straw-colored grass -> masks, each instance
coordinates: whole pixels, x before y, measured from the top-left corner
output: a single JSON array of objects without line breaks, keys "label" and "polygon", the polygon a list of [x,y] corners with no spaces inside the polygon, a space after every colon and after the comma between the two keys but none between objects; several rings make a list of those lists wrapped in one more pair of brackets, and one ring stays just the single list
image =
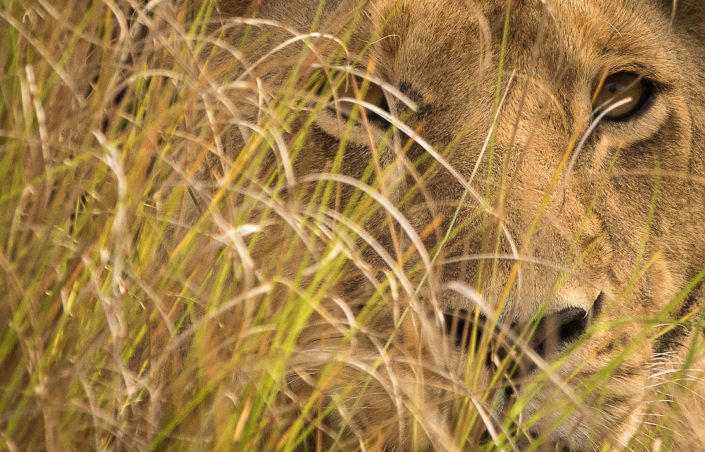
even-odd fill
[{"label": "straw-colored grass", "polygon": [[[453,291],[475,303],[475,319],[496,323],[494,312],[470,286],[458,283],[442,286],[434,276],[444,245],[466,224],[458,208],[450,230],[418,229],[402,207],[426,195],[423,180],[436,168],[448,166],[444,156],[395,115],[386,119],[428,152],[417,161],[396,162],[409,168],[419,165],[416,184],[399,196],[395,170],[375,157],[359,176],[341,173],[345,146],[332,150],[331,165],[317,174],[298,175],[315,116],[329,106],[328,91],[357,104],[378,80],[365,81],[351,91],[346,84],[372,77],[345,62],[346,36],[304,35],[263,19],[237,19],[218,23],[214,2],[151,2],[99,0],[2,0],[0,16],[0,450],[160,449],[291,450],[382,448],[392,434],[407,448],[463,449],[488,439],[485,448],[545,448],[546,436],[530,437],[529,430],[551,431],[554,413],[581,413],[583,400],[598,394],[611,369],[575,389],[554,371],[561,363],[545,363],[520,334],[496,325],[466,332],[475,343],[458,373],[443,365],[440,350],[449,350],[439,318],[443,291]],[[648,418],[650,436],[634,447],[669,444],[671,430],[705,421],[705,412],[681,409],[677,402]],[[541,369],[512,403],[498,411],[496,404],[519,355],[526,355]],[[674,387],[688,388],[694,374],[671,368],[654,377],[664,398],[678,393]],[[258,44],[258,29],[277,30],[281,51],[263,52],[261,60],[249,61],[242,49]],[[527,420],[520,415],[535,393],[545,386],[556,387],[556,402]],[[497,373],[487,374],[486,356],[498,334],[510,344],[506,356],[494,357]],[[274,92],[256,76],[287,63],[287,76]],[[663,333],[652,319],[640,319],[645,339]],[[367,110],[350,107],[347,112],[367,125],[373,105]],[[382,141],[401,148],[409,144],[390,131]],[[413,108],[413,102],[389,85],[386,93]],[[468,196],[480,196],[460,175]],[[607,437],[598,447],[615,446],[617,439]],[[504,86],[497,84],[497,102],[500,107]],[[488,205],[472,215],[490,215]],[[238,35],[238,43],[223,38]]]}]

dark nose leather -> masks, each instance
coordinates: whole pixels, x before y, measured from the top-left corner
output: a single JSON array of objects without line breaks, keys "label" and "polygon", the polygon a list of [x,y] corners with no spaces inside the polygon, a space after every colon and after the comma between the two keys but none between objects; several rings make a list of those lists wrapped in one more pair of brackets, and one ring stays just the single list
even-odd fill
[{"label": "dark nose leather", "polygon": [[545,357],[555,351],[578,339],[586,331],[589,324],[589,317],[587,312],[581,308],[567,308],[557,312],[546,316],[540,320],[531,338],[530,343],[540,356]]}]

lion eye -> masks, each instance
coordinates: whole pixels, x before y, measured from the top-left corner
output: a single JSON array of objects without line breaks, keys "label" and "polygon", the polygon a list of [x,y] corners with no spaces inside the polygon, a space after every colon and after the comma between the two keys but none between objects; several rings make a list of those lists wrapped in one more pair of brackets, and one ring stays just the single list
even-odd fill
[{"label": "lion eye", "polygon": [[630,72],[620,72],[606,76],[598,88],[593,101],[593,110],[608,111],[604,118],[608,120],[617,121],[621,121],[628,120],[643,110],[653,93],[653,85],[649,80],[638,74]]},{"label": "lion eye", "polygon": [[[346,82],[338,89],[337,94],[339,99],[348,99],[338,101],[334,107],[330,107],[332,113],[337,113],[347,120],[353,117],[353,112],[356,103],[362,108],[360,101],[370,104],[377,107],[385,113],[389,112],[389,107],[384,90],[378,85],[355,76],[350,76]],[[390,124],[380,115],[368,108],[364,108],[366,116],[370,122],[380,127],[385,128]],[[357,120],[361,121],[360,110],[358,110],[357,116]]]}]

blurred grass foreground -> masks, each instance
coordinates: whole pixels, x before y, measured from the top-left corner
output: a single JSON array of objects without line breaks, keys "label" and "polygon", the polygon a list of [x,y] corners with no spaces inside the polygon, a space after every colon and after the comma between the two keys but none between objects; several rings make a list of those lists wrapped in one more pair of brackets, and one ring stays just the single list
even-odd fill
[{"label": "blurred grass foreground", "polygon": [[[346,81],[324,70],[345,57],[345,37],[297,33],[286,26],[259,19],[223,18],[214,1],[2,0],[0,11],[0,425],[0,449],[14,450],[254,450],[381,449],[388,435],[403,435],[408,448],[460,449],[493,437],[485,447],[512,449],[538,419],[517,422],[528,399],[516,402],[503,419],[490,420],[493,401],[506,385],[481,375],[489,339],[474,328],[471,334],[481,350],[467,357],[466,373],[459,379],[441,369],[422,349],[417,339],[438,340],[420,302],[435,283],[427,271],[434,257],[417,245],[433,233],[433,225],[416,235],[390,199],[394,178],[375,157],[358,179],[340,174],[345,145],[335,143],[328,168],[318,175],[300,178],[295,170],[306,147],[315,115],[327,105],[315,95]],[[258,77],[276,70],[289,46],[287,77],[274,92]],[[440,420],[441,404],[460,413],[449,428]],[[241,51],[249,45],[268,46],[254,62]],[[658,437],[668,437],[668,416],[654,420]],[[278,42],[257,38],[256,29],[277,29]],[[392,251],[376,242],[381,233],[392,237]],[[356,305],[341,295],[355,293]],[[578,410],[559,403],[551,409]],[[438,399],[428,401],[429,387]],[[536,387],[552,379],[547,374]]]}]

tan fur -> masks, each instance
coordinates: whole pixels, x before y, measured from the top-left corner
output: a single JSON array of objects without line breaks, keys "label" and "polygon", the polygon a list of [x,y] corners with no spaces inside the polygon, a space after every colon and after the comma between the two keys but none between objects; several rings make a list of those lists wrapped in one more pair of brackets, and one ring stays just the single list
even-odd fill
[{"label": "tan fur", "polygon": [[[319,22],[313,24],[318,2],[307,0],[265,0],[255,3],[220,0],[222,17],[249,14],[282,22],[302,32],[313,29],[341,36],[351,29],[350,50],[353,56],[374,41],[359,66],[374,68],[374,75],[404,92],[418,104],[419,112],[404,111],[401,102],[392,105],[408,125],[449,160],[450,164],[484,196],[495,215],[477,214],[486,210],[446,170],[436,167],[424,183],[436,209],[424,208],[428,200],[421,195],[400,207],[420,233],[440,214],[442,226],[424,239],[429,249],[440,240],[460,200],[466,200],[460,211],[461,233],[452,236],[437,263],[436,288],[454,280],[477,288],[491,305],[501,298],[507,283],[512,288],[499,315],[508,324],[527,324],[541,308],[549,314],[570,306],[591,310],[599,293],[605,295],[601,312],[591,320],[605,326],[567,357],[557,372],[575,389],[594,378],[626,348],[631,351],[601,384],[602,401],[586,398],[587,413],[575,411],[550,433],[552,440],[576,450],[598,448],[606,437],[615,448],[639,429],[639,413],[650,410],[658,391],[647,391],[653,381],[655,352],[662,352],[670,368],[679,368],[691,336],[672,333],[663,340],[653,339],[635,319],[681,317],[696,308],[703,296],[700,288],[667,313],[658,314],[702,269],[705,259],[705,76],[701,65],[705,58],[705,7],[698,1],[679,0],[674,23],[669,0],[512,1],[506,45],[502,46],[507,1],[413,0],[327,1]],[[450,447],[458,411],[442,404],[443,393],[430,376],[420,385],[418,374],[391,356],[396,394],[409,406],[423,406],[423,413],[388,423],[400,416],[394,397],[369,391],[365,408],[347,407],[337,389],[360,377],[342,375],[327,388],[341,409],[331,415],[333,424],[345,423],[369,445]],[[644,114],[631,121],[601,124],[579,148],[591,124],[591,98],[600,75],[624,70],[641,71],[661,86],[654,103]],[[335,117],[321,115],[293,169],[299,178],[329,169],[338,138]],[[437,264],[445,259],[472,254],[513,253],[502,224],[521,254],[555,267],[523,263],[515,274],[512,260]],[[341,173],[358,178],[370,161],[368,134],[355,130]],[[247,57],[252,61],[288,36],[285,32],[257,31]],[[272,92],[291,76],[286,67],[268,64],[257,73]],[[370,294],[353,274],[339,295],[352,305]],[[409,173],[390,171],[390,199],[399,199],[413,181]],[[525,409],[525,418],[551,404],[559,394],[547,385]],[[447,308],[473,307],[458,292],[442,291],[436,302]],[[274,233],[260,245],[261,257],[276,252],[283,236]],[[369,327],[381,336],[392,329],[393,313],[387,313]],[[396,159],[391,145],[378,157],[387,170]],[[229,150],[237,153],[243,144],[239,132],[228,135]],[[293,46],[279,53],[279,61],[294,60],[302,48]],[[464,358],[451,349],[442,360],[452,369]],[[388,250],[395,248],[382,227],[374,233]],[[353,353],[369,354],[374,345],[362,339]],[[412,160],[426,151],[414,144],[405,151]],[[434,346],[419,346],[419,354],[432,357]],[[232,43],[242,36],[238,28],[228,32]],[[498,103],[502,105],[496,125],[493,120]],[[320,45],[333,53],[336,44]],[[423,324],[403,331],[423,331]],[[427,427],[414,428],[414,418]],[[504,58],[500,81],[500,54]],[[382,265],[369,256],[372,266]],[[369,431],[383,437],[364,436]]]}]

